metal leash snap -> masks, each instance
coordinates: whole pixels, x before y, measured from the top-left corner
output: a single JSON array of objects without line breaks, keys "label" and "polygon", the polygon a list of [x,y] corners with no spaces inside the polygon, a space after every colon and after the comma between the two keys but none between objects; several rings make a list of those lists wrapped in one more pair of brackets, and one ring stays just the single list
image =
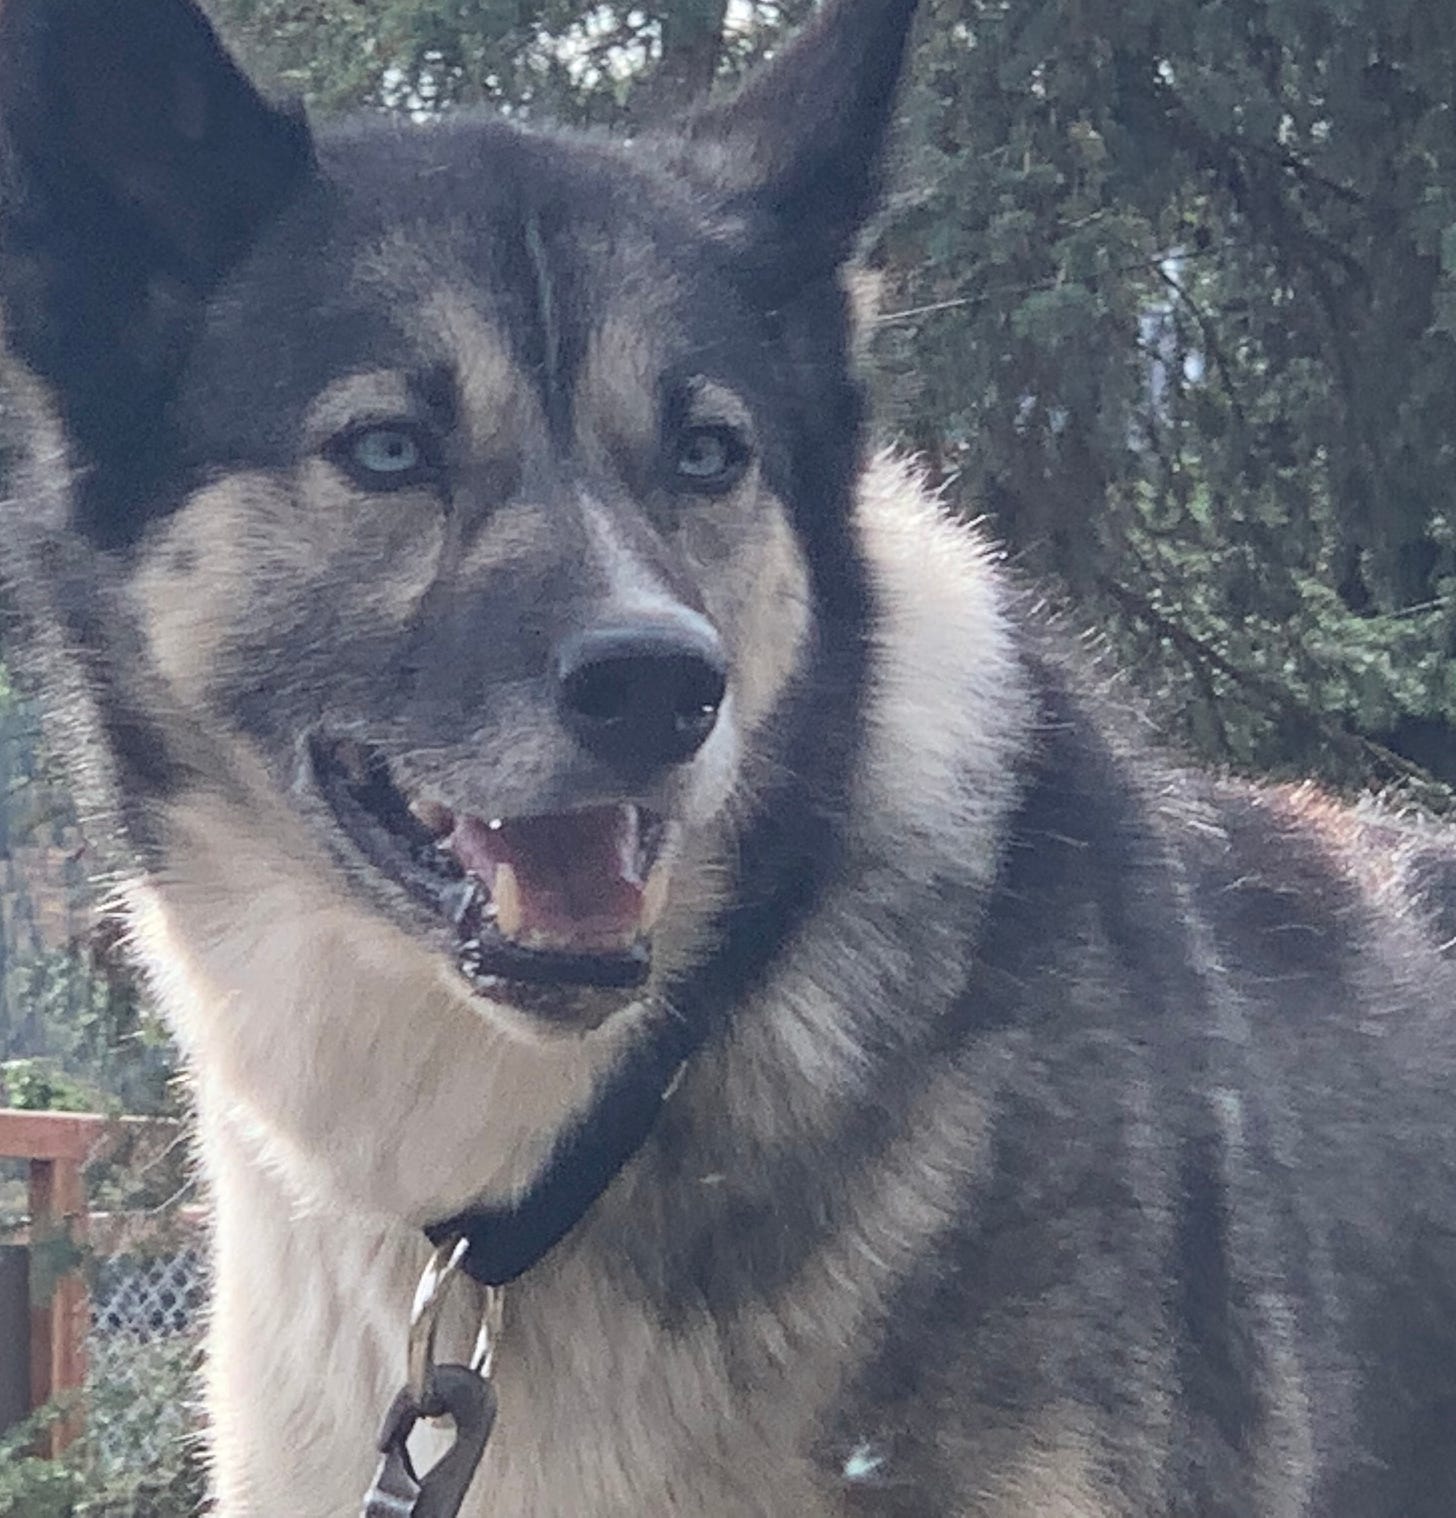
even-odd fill
[{"label": "metal leash snap", "polygon": [[[450,1283],[459,1272],[469,1245],[465,1239],[450,1241],[435,1250],[417,1286],[409,1327],[407,1381],[387,1413],[377,1444],[382,1457],[361,1511],[361,1518],[457,1518],[484,1453],[495,1420],[497,1405],[490,1377],[503,1318],[503,1296],[498,1288],[486,1288],[480,1323],[469,1366],[435,1363],[434,1355],[438,1324]],[[408,1450],[408,1438],[420,1419],[447,1419],[455,1426],[451,1447],[422,1478],[417,1474]]]}]

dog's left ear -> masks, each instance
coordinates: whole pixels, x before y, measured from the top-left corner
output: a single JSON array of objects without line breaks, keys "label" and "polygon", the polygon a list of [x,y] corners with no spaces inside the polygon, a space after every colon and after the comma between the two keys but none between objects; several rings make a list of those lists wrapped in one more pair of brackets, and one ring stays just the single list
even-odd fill
[{"label": "dog's left ear", "polygon": [[747,213],[760,231],[765,227],[806,278],[829,272],[849,259],[860,231],[879,201],[880,176],[916,0],[829,0],[812,22],[727,101],[703,109],[684,123],[688,141],[683,164],[691,176],[726,196],[732,209]]}]

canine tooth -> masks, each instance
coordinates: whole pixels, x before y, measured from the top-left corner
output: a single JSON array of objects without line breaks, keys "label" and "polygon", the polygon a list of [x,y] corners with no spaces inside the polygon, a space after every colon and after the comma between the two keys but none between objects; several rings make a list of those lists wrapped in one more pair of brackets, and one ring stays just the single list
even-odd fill
[{"label": "canine tooth", "polygon": [[440,895],[441,902],[455,926],[459,926],[475,900],[476,894],[476,882],[470,879],[466,879],[446,888]]},{"label": "canine tooth", "polygon": [[651,931],[661,916],[667,901],[669,881],[669,870],[659,865],[650,872],[643,889],[641,923],[644,931]]},{"label": "canine tooth", "polygon": [[515,871],[509,863],[503,862],[497,866],[491,886],[491,896],[498,928],[506,937],[516,937],[520,932],[523,920],[523,910],[520,890]]}]

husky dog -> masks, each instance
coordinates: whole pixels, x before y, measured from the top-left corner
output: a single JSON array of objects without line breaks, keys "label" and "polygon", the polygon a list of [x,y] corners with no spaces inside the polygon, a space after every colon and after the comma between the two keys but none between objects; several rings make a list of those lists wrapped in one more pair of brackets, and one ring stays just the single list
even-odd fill
[{"label": "husky dog", "polygon": [[0,12],[0,296],[6,327],[4,556],[12,611],[92,816],[110,819],[136,864],[123,891],[134,944],[187,1054],[215,1217],[216,1282],[207,1381],[219,1518],[350,1518],[372,1471],[377,1420],[405,1373],[404,1323],[429,1242],[462,1231],[478,1281],[512,1280],[496,1370],[501,1415],[467,1511],[496,1518],[954,1515],[958,1518],[1448,1518],[1456,1508],[1456,870],[1434,829],[1334,807],[1307,790],[1252,790],[1179,774],[1141,749],[970,531],[946,518],[905,467],[869,451],[846,271],[875,196],[912,0],[838,0],[736,96],[630,144],[550,135],[462,114],[424,128],[377,118],[319,130],[255,92],[187,0],[7,0]]}]

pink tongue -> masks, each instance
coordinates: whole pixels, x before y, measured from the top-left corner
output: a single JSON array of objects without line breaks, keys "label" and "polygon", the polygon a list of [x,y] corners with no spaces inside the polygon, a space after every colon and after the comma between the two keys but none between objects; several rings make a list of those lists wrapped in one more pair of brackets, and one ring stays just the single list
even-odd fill
[{"label": "pink tongue", "polygon": [[508,865],[515,876],[518,921],[510,927],[510,936],[528,945],[534,942],[580,951],[620,948],[635,937],[643,915],[643,885],[638,872],[638,816],[635,807],[620,805],[490,824],[473,816],[458,816],[448,844],[462,866],[495,893],[497,869]]}]

